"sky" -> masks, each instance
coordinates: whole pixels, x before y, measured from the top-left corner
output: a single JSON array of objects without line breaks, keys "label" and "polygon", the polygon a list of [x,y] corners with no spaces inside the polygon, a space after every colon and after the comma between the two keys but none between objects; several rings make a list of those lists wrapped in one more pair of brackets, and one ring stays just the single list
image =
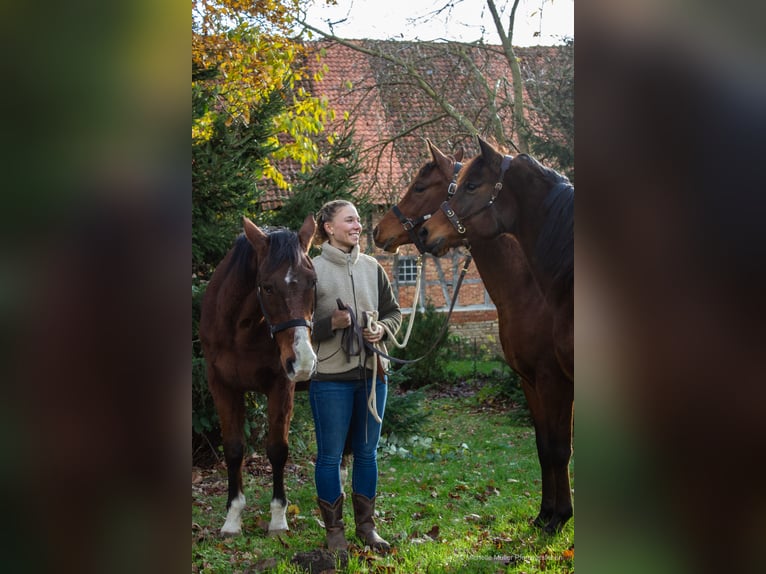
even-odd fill
[{"label": "sky", "polygon": [[[337,0],[337,6],[325,6],[323,0],[313,0],[307,11],[307,19],[310,24],[322,30],[331,31],[325,21],[339,22],[332,29],[335,35],[348,39],[390,39],[430,41],[440,39],[469,42],[479,39],[484,28],[486,42],[496,44],[500,41],[490,14],[483,0],[452,0],[453,7],[450,15],[434,16],[434,12],[451,0],[381,0],[374,2],[367,0]],[[574,37],[574,0],[522,0],[517,9],[513,42],[514,46],[548,45],[560,44],[562,36]],[[504,26],[507,27],[512,4],[511,0],[495,0]]]}]

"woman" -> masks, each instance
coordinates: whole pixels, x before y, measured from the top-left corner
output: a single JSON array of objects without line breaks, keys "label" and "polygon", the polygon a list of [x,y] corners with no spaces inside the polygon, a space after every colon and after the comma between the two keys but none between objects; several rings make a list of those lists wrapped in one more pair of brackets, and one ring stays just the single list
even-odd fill
[{"label": "woman", "polygon": [[[317,236],[322,241],[321,254],[313,259],[317,277],[317,300],[313,333],[313,341],[319,364],[310,384],[310,400],[314,421],[318,449],[315,476],[319,507],[325,524],[327,545],[330,550],[345,550],[347,546],[342,518],[344,495],[342,488],[340,466],[347,435],[350,436],[353,453],[352,498],[357,536],[374,550],[387,551],[391,547],[375,530],[374,515],[378,472],[376,456],[387,393],[385,369],[389,362],[360,345],[343,345],[354,337],[350,308],[360,323],[369,313],[376,318],[362,329],[363,340],[386,353],[384,340],[399,329],[402,318],[400,308],[385,272],[376,259],[360,252],[361,222],[354,204],[344,200],[335,200],[324,204],[317,216]],[[373,386],[373,372],[378,373]]]}]

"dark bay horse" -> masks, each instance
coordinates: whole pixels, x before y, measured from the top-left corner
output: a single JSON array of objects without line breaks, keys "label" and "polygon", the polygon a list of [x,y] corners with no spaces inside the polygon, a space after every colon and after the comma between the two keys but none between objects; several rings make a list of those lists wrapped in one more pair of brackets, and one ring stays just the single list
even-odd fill
[{"label": "dark bay horse", "polygon": [[221,424],[224,453],[228,471],[227,517],[221,531],[222,535],[238,535],[241,531],[241,517],[245,502],[242,486],[242,467],[245,445],[243,432],[245,411],[244,395],[245,391],[257,391],[267,396],[268,424],[266,451],[272,467],[273,489],[269,534],[289,529],[286,520],[287,500],[284,487],[284,468],[288,454],[288,439],[296,382],[309,379],[317,364],[310,337],[315,297],[316,274],[308,254],[315,228],[314,218],[309,214],[298,232],[277,230],[266,233],[248,219],[244,219],[244,232],[216,269],[208,285],[202,307],[199,330],[207,365],[207,380]]},{"label": "dark bay horse", "polygon": [[529,267],[553,312],[553,342],[559,364],[570,379],[574,377],[573,293],[574,273],[574,188],[568,179],[523,153],[514,157],[500,153],[487,142],[478,137],[481,153],[467,163],[459,173],[456,191],[420,229],[419,236],[429,252],[439,256],[452,247],[494,238],[507,232],[516,237],[529,263]]},{"label": "dark bay horse", "polygon": [[[488,239],[479,239],[471,243],[471,253],[486,288],[497,308],[500,339],[506,361],[519,374],[534,423],[538,455],[542,476],[542,493],[540,510],[533,523],[550,532],[559,531],[573,514],[569,473],[572,433],[573,384],[558,364],[553,345],[553,316],[531,271],[519,243],[509,233]],[[400,245],[416,242],[419,227],[454,190],[455,176],[461,168],[462,149],[453,157],[447,156],[427,140],[433,160],[422,166],[399,203],[385,214],[375,229],[373,237],[377,246],[394,253]]]}]

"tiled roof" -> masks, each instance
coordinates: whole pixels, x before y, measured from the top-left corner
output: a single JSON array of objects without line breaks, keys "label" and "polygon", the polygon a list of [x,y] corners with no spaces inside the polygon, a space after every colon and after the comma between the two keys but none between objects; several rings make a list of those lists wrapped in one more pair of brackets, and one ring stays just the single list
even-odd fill
[{"label": "tiled roof", "polygon": [[[325,96],[341,122],[346,111],[355,122],[355,139],[362,152],[364,169],[360,179],[360,192],[369,193],[375,203],[388,206],[398,201],[414,173],[429,157],[425,141],[426,136],[446,153],[463,146],[468,158],[476,153],[474,139],[460,123],[449,116],[398,66],[384,58],[368,55],[337,43],[323,40],[310,43],[308,63],[312,71],[325,70],[322,81],[307,81],[306,88],[316,96]],[[407,59],[428,81],[435,94],[451,104],[485,135],[492,135],[490,124],[493,111],[488,107],[483,87],[474,84],[472,66],[485,70],[483,79],[494,88],[505,93],[497,101],[512,101],[511,71],[500,46],[469,46],[461,44],[367,40],[352,40],[354,44],[370,50]],[[523,66],[542,67],[553,47],[515,48]],[[288,191],[269,189],[262,199],[262,207],[277,207]],[[507,105],[495,111],[506,129],[513,124],[511,107]],[[281,165],[283,173],[295,172],[295,166]]]}]

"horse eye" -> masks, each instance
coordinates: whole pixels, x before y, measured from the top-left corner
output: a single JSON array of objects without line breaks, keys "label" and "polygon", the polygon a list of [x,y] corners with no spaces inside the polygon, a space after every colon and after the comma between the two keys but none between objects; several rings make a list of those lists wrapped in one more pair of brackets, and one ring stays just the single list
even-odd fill
[{"label": "horse eye", "polygon": [[477,184],[473,183],[467,183],[465,187],[466,191],[470,193],[474,193],[479,186]]},{"label": "horse eye", "polygon": [[421,185],[417,185],[414,187],[414,191],[417,193],[422,193],[424,190],[425,192],[426,187]]},{"label": "horse eye", "polygon": [[273,287],[270,285],[263,285],[262,288],[265,293],[271,295],[273,292]]}]

